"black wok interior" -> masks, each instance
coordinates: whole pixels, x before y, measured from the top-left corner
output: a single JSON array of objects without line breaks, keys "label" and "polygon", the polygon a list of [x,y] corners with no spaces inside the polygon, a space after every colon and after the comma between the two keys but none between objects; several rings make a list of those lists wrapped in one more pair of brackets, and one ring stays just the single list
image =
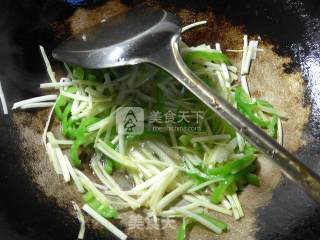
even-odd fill
[{"label": "black wok interior", "polygon": [[[285,66],[285,72],[302,71],[305,84],[305,104],[310,104],[312,111],[304,131],[304,135],[307,141],[305,145],[296,152],[299,158],[320,174],[320,108],[317,104],[317,98],[320,98],[320,90],[317,90],[316,80],[320,75],[320,2],[316,0],[240,0],[236,1],[228,0],[217,0],[171,1],[167,0],[164,4],[173,4],[177,6],[186,6],[195,9],[211,8],[219,14],[225,16],[234,24],[243,24],[248,34],[258,34],[275,45],[277,54],[291,57],[292,63]],[[38,45],[42,44],[49,53],[60,40],[53,34],[52,25],[54,21],[63,20],[72,14],[75,8],[69,6],[62,0],[2,0],[0,4],[0,78],[9,106],[16,100],[39,95],[38,84],[46,78],[46,73],[39,54]],[[55,201],[46,197],[33,183],[31,177],[22,171],[17,133],[12,121],[12,115],[4,116],[0,114],[0,240],[49,239],[76,239],[78,228],[78,224],[75,218],[56,206]],[[276,189],[271,203],[257,211],[259,228],[255,239],[320,239],[320,208],[303,193],[289,182],[283,181]],[[86,239],[100,239],[94,231],[89,229]],[[138,1],[123,1],[123,3],[130,5]]]}]

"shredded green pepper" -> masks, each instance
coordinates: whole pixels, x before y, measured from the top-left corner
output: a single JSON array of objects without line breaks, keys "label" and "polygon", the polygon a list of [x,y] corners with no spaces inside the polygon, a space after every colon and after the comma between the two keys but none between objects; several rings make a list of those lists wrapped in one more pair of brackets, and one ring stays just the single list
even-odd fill
[{"label": "shredded green pepper", "polygon": [[193,138],[191,137],[193,136],[184,134],[180,136],[179,139],[179,140],[183,146],[185,146],[189,144],[190,144],[191,139]]},{"label": "shredded green pepper", "polygon": [[88,205],[92,208],[96,210],[100,207],[101,204],[100,203],[97,199],[93,199],[95,200],[89,202]]},{"label": "shredded green pepper", "polygon": [[88,203],[94,200],[95,197],[94,196],[92,192],[90,191],[89,191],[83,195],[83,198],[86,203]]},{"label": "shredded green pepper", "polygon": [[260,186],[260,182],[259,179],[256,174],[249,173],[246,177],[248,183],[252,185],[259,186]]},{"label": "shredded green pepper", "polygon": [[196,59],[202,59],[207,61],[221,64],[222,63],[226,63],[227,65],[231,65],[231,62],[227,56],[220,52],[208,52],[197,50],[198,51],[193,51],[187,52],[183,54],[183,58],[187,65],[191,66],[195,58]]},{"label": "shredded green pepper", "polygon": [[211,201],[216,204],[219,204],[222,200],[225,194],[225,193],[230,185],[234,183],[235,179],[234,175],[229,177],[227,177],[225,181],[220,182],[217,187],[216,187],[212,193],[211,197]]},{"label": "shredded green pepper", "polygon": [[83,198],[84,200],[87,204],[101,215],[106,218],[116,218],[118,217],[118,213],[117,210],[111,207],[104,204],[102,204],[95,198],[93,193],[89,191],[85,194],[84,194]]},{"label": "shredded green pepper", "polygon": [[72,103],[69,103],[66,107],[63,113],[62,124],[62,131],[64,136],[69,137],[70,137],[69,134],[69,122],[68,120],[71,110]]},{"label": "shredded green pepper", "polygon": [[108,218],[112,218],[114,219],[118,217],[118,213],[117,210],[109,206],[106,206],[102,204],[96,209],[98,213],[102,215],[103,217]]},{"label": "shredded green pepper", "polygon": [[257,156],[252,155],[248,155],[240,159],[234,160],[230,162],[228,162],[220,167],[219,167],[208,169],[208,174],[211,175],[220,175],[224,176],[238,173],[239,172],[244,169],[250,165],[255,161],[256,157]]},{"label": "shredded green pepper", "polygon": [[54,110],[56,116],[61,122],[63,118],[62,106],[63,108],[66,105],[67,101],[66,97],[65,97],[61,95],[60,94],[56,102]]},{"label": "shredded green pepper", "polygon": [[72,144],[70,152],[72,162],[74,166],[79,167],[81,164],[81,160],[79,159],[78,152],[79,147],[84,144],[88,144],[88,138],[85,134],[88,126],[97,122],[99,119],[95,117],[89,117],[84,120],[81,123],[78,129],[75,134],[76,138],[75,142]]},{"label": "shredded green pepper", "polygon": [[275,114],[274,116],[273,114],[272,119],[269,124],[267,129],[267,133],[272,137],[275,137],[277,128],[278,117]]},{"label": "shredded green pepper", "polygon": [[255,110],[257,109],[257,103],[253,103],[251,99],[249,97],[244,91],[242,87],[238,87],[235,92],[235,98],[237,105],[238,109],[243,113],[254,123],[259,126],[263,128],[267,128],[269,125],[269,121],[267,121],[257,116],[256,115],[254,111]]},{"label": "shredded green pepper", "polygon": [[113,161],[111,159],[107,159],[106,161],[105,159],[104,166],[104,170],[107,172],[105,173],[112,174],[113,170]]}]

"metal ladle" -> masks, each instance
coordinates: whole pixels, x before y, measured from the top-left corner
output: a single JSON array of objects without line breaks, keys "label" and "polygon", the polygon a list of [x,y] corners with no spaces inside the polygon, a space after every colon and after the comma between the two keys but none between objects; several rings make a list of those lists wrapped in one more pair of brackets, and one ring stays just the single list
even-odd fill
[{"label": "metal ladle", "polygon": [[263,131],[252,123],[225,100],[213,89],[204,84],[185,64],[182,59],[179,52],[179,45],[181,29],[181,25],[179,19],[169,12],[159,9],[143,6],[139,6],[123,14],[112,17],[106,21],[74,37],[67,40],[57,47],[53,52],[53,57],[61,61],[86,68],[95,69],[106,68],[143,63],[151,63],[165,70],[181,83],[218,115],[225,120],[233,127],[247,140],[258,149],[279,166],[285,175],[304,189],[315,200],[320,204],[320,180],[319,176],[306,166],[298,159],[275,141]]}]

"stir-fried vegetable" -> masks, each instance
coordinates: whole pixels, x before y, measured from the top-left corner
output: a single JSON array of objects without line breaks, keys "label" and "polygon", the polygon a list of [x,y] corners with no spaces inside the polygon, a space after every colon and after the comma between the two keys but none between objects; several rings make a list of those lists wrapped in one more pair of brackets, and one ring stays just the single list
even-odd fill
[{"label": "stir-fried vegetable", "polygon": [[[177,240],[186,239],[187,226],[197,222],[218,234],[228,230],[227,224],[207,214],[207,210],[240,219],[244,214],[237,194],[248,184],[259,186],[260,182],[256,172],[257,166],[257,150],[248,143],[225,122],[216,115],[168,74],[154,66],[148,64],[110,69],[91,70],[65,64],[69,76],[57,82],[42,47],[41,49],[52,83],[41,84],[41,88],[59,89],[59,95],[48,95],[16,103],[13,108],[20,108],[53,106],[52,111],[60,123],[61,137],[57,137],[48,129],[50,120],[47,122],[44,139],[47,152],[57,174],[62,174],[66,182],[72,180],[83,197],[84,205],[83,210],[121,239],[128,237],[106,219],[119,218],[119,211],[124,208],[142,208],[156,221],[158,217],[171,217],[183,219],[176,236]],[[280,117],[285,117],[285,114],[275,109],[267,101],[254,99],[250,97],[245,75],[238,80],[237,69],[221,50],[220,43],[215,50],[206,45],[191,48],[181,42],[181,53],[185,62],[206,84],[215,89],[226,99],[253,122],[273,137],[282,138]],[[140,107],[144,109],[144,130],[142,134],[134,135],[123,131],[125,125],[117,125],[117,114],[123,107]],[[250,41],[245,36],[241,74],[248,74],[251,61],[255,57],[258,43]],[[124,190],[120,182],[114,177],[119,171],[124,175],[122,181],[135,185],[129,190]],[[81,170],[89,163],[99,183],[95,182]],[[78,237],[83,239],[84,229],[84,221],[79,207],[74,204],[82,227]]]},{"label": "stir-fried vegetable", "polygon": [[176,240],[182,240],[186,239],[187,231],[187,226],[188,224],[186,218],[183,218],[182,222],[178,229],[176,237]]}]

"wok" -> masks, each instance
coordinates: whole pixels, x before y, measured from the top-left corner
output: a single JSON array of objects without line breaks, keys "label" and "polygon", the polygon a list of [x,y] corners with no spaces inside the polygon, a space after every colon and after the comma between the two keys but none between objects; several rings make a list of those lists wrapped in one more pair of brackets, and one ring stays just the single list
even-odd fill
[{"label": "wok", "polygon": [[[208,26],[196,29],[184,35],[184,40],[191,45],[220,42],[223,48],[240,49],[242,42],[242,34],[246,33],[253,37],[261,37],[264,50],[252,68],[252,76],[249,80],[253,96],[264,98],[288,113],[289,120],[284,122],[285,146],[294,153],[316,172],[320,173],[319,155],[320,151],[320,104],[319,99],[320,55],[319,50],[320,28],[320,3],[314,0],[298,1],[299,0],[271,1],[264,0],[214,1],[167,1],[147,0],[148,4],[162,7],[180,16],[185,25],[198,20],[208,20]],[[71,186],[66,186],[53,172],[47,160],[40,138],[46,120],[47,110],[11,113],[7,116],[0,115],[0,234],[0,239],[76,239],[79,225],[70,206],[70,199],[81,199]],[[98,5],[91,5],[80,8],[73,7],[61,0],[43,0],[15,1],[5,0],[1,2],[0,29],[0,79],[9,107],[15,101],[41,94],[38,85],[48,79],[38,51],[38,44],[43,45],[48,53],[60,42],[67,37],[95,24],[104,18],[126,10],[142,1],[97,1]],[[320,216],[319,207],[300,190],[282,177],[278,169],[266,160],[260,158],[262,186],[258,188],[248,188],[241,196],[245,209],[246,217],[238,223],[234,221],[229,232],[215,239],[320,239]],[[174,230],[162,231],[147,228],[130,231],[128,225],[129,213],[127,218],[116,223],[134,239],[174,239]],[[85,239],[114,239],[93,222],[89,222]],[[190,239],[208,239],[208,232],[200,228],[191,232]],[[61,64],[52,61],[57,74],[63,74]],[[239,57],[234,53],[229,53],[235,64],[239,63]]]}]

